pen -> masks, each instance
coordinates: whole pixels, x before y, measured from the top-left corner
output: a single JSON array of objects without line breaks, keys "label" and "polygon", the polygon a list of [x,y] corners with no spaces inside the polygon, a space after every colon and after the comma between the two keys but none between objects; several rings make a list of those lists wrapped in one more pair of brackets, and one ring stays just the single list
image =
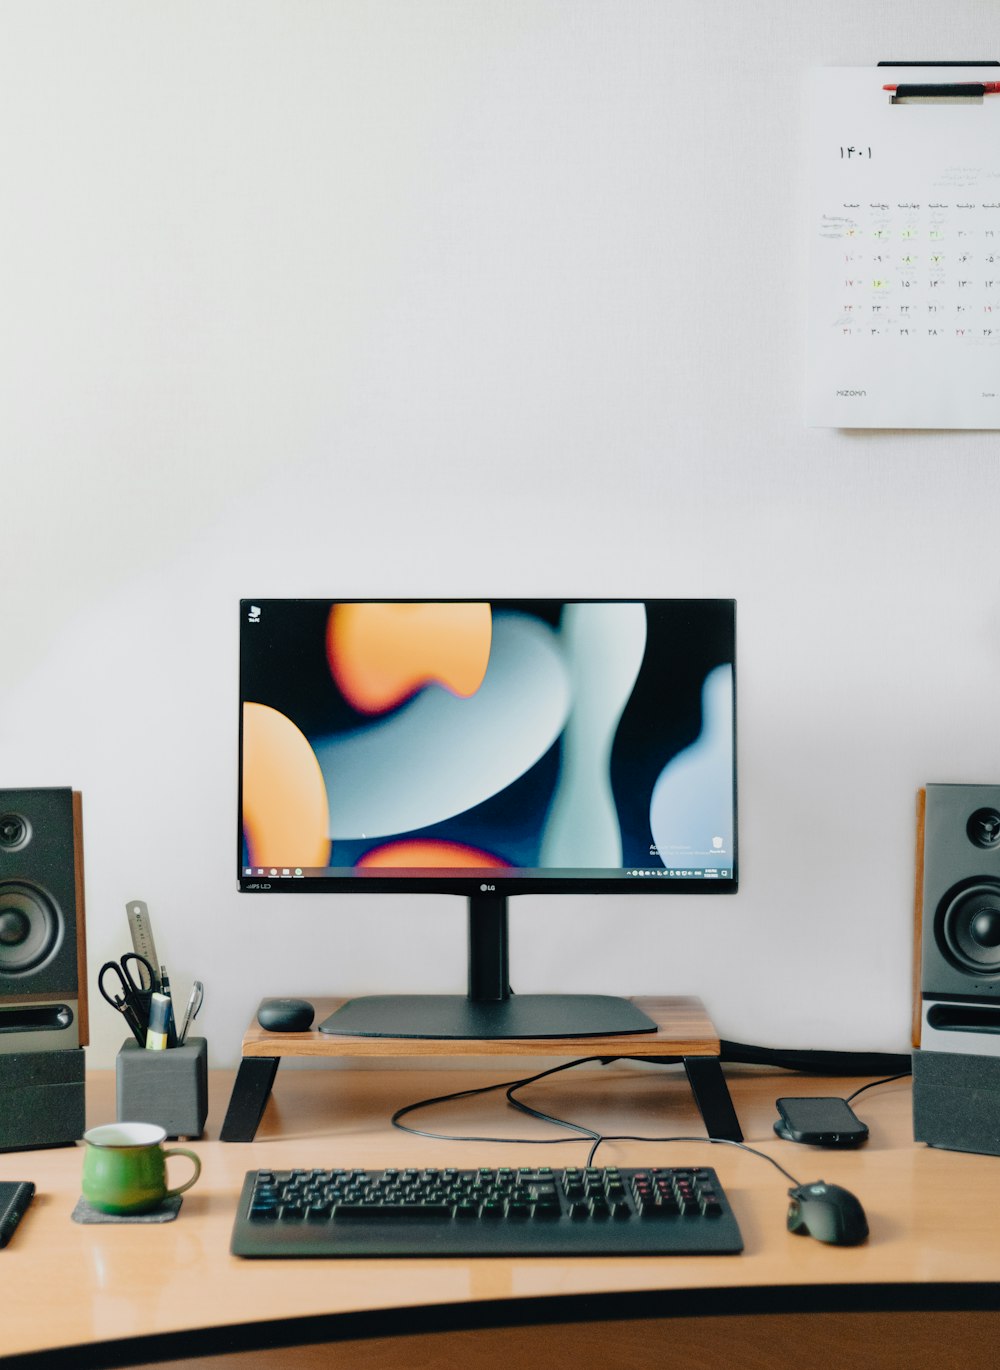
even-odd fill
[{"label": "pen", "polygon": [[190,1024],[197,1016],[203,1003],[204,989],[202,982],[195,980],[186,1007],[181,1028],[178,1034],[178,1045],[184,1045]]},{"label": "pen", "polygon": [[1000,82],[983,82],[979,83],[923,84],[882,85],[883,90],[894,93],[898,96],[963,96],[974,97],[1000,93]]},{"label": "pen", "polygon": [[146,1043],[145,1038],[148,1029],[144,1030],[140,1021],[133,1010],[127,1006],[120,1009],[130,1030],[139,1046],[144,1047]]},{"label": "pen", "polygon": [[168,1031],[170,1019],[170,1001],[169,997],[159,992],[153,992],[151,999],[149,1022],[145,1045],[146,1049],[153,1050],[165,1050],[167,1046]]},{"label": "pen", "polygon": [[160,993],[168,1000],[167,1019],[167,1047],[173,1047],[177,1045],[177,1034],[169,978],[167,974],[165,965],[160,964]]}]

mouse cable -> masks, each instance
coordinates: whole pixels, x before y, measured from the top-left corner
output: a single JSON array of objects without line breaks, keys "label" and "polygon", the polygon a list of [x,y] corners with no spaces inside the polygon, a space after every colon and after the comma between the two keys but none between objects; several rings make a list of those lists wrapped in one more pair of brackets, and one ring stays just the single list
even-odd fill
[{"label": "mouse cable", "polygon": [[[515,1089],[521,1089],[526,1085],[533,1084],[533,1080],[518,1080],[507,1088],[507,1102],[534,1118],[539,1118],[543,1121],[555,1123],[562,1128],[576,1128],[593,1136],[593,1144],[586,1156],[586,1165],[592,1165],[598,1148],[603,1146],[606,1141],[655,1141],[660,1144],[669,1141],[707,1141],[711,1144],[737,1148],[770,1163],[795,1185],[799,1184],[795,1176],[765,1151],[759,1151],[754,1147],[749,1147],[745,1141],[733,1141],[731,1137],[642,1137],[627,1133],[618,1134],[600,1133],[591,1128],[585,1129],[582,1123],[568,1122],[566,1118],[558,1118],[534,1108],[514,1096]],[[535,1075],[534,1080],[540,1080],[541,1075]]]}]

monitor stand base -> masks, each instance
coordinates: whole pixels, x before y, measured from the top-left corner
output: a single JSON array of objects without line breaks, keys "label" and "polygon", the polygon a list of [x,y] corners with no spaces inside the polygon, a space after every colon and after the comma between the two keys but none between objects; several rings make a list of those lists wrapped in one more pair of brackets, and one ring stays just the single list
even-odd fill
[{"label": "monitor stand base", "polygon": [[[262,1120],[280,1061],[287,1058],[329,1059],[352,1057],[394,1058],[419,1057],[474,1058],[478,1065],[484,1056],[567,1058],[586,1056],[682,1063],[709,1137],[741,1142],[743,1136],[721,1068],[721,1042],[700,1000],[693,997],[637,998],[628,1002],[654,1022],[654,1031],[634,1031],[587,1037],[477,1038],[430,1038],[333,1035],[315,1028],[302,1032],[267,1032],[254,1019],[243,1038],[241,1061],[220,1135],[226,1141],[252,1141]],[[344,1000],[316,999],[316,1020],[321,1023],[344,1006]]]},{"label": "monitor stand base", "polygon": [[319,1024],[319,1031],[328,1035],[427,1040],[585,1038],[634,1033],[655,1033],[658,1025],[632,1001],[611,996],[566,994],[513,995],[501,1001],[483,1001],[457,995],[409,995],[367,996],[350,1000]]}]

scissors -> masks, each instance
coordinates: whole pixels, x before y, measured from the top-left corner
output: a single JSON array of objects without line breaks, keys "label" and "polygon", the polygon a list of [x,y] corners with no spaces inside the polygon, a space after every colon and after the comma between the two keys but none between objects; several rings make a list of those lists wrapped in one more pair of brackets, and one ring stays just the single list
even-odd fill
[{"label": "scissors", "polygon": [[[123,1015],[137,1042],[145,1048],[145,1043],[151,993],[158,983],[158,977],[150,962],[139,953],[130,952],[123,955],[119,961],[108,961],[102,967],[98,977],[98,987],[101,994],[110,1005]],[[151,989],[143,989],[142,976],[137,970],[134,974],[131,968],[132,963],[145,969]]]}]

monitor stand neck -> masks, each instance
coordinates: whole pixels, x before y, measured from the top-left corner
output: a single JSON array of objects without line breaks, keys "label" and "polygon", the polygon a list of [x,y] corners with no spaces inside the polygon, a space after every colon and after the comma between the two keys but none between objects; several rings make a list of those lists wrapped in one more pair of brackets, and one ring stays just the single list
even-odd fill
[{"label": "monitor stand neck", "polygon": [[473,1002],[498,1003],[508,1000],[510,996],[509,973],[508,897],[481,892],[468,898],[468,999]]}]

